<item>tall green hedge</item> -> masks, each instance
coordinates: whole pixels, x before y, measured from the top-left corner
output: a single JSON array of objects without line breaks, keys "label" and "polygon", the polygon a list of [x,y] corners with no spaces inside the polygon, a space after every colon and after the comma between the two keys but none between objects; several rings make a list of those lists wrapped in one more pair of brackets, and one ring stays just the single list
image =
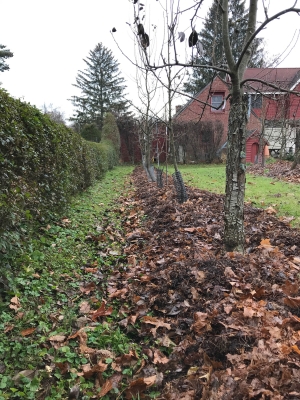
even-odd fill
[{"label": "tall green hedge", "polygon": [[23,223],[32,219],[47,219],[52,213],[63,210],[71,196],[83,190],[91,185],[117,163],[117,156],[113,145],[107,141],[99,144],[86,141],[79,135],[62,124],[56,124],[35,107],[9,96],[6,91],[0,89],[0,250],[0,256],[8,252],[18,239],[18,230]]}]

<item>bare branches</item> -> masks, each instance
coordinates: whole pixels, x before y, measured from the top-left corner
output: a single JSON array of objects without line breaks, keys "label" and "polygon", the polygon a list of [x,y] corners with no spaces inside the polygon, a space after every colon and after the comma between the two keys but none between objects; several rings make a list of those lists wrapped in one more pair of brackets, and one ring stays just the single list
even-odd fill
[{"label": "bare branches", "polygon": [[222,11],[223,9],[222,27],[223,37],[224,49],[228,65],[230,70],[233,71],[235,70],[235,65],[230,42],[228,24],[228,0],[224,0]]},{"label": "bare branches", "polygon": [[[298,14],[300,13],[300,8],[295,8],[294,6],[289,8],[278,13],[271,17],[266,19],[255,31],[248,39],[240,56],[236,64],[237,69],[238,68],[243,58],[249,47],[250,47],[253,40],[266,26],[267,25],[274,20],[279,18],[281,16],[291,12],[294,12]],[[296,1],[294,5],[296,5],[297,1]]]},{"label": "bare branches", "polygon": [[240,84],[241,88],[247,82],[257,82],[262,84],[268,87],[270,87],[277,90],[281,92],[294,94],[300,97],[300,93],[299,92],[287,89],[284,88],[278,85],[273,84],[269,82],[260,79],[252,78],[251,79],[247,79],[243,80]]}]

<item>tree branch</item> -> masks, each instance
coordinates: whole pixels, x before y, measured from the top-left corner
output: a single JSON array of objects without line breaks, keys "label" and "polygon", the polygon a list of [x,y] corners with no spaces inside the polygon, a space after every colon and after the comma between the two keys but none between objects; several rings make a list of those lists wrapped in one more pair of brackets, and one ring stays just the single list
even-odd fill
[{"label": "tree branch", "polygon": [[[266,86],[271,87],[280,91],[281,92],[289,93],[294,94],[300,97],[300,92],[287,89],[285,89],[279,86],[265,81],[260,79],[254,78],[250,78],[242,81],[240,84],[241,88],[246,82],[257,82],[261,83]],[[254,87],[253,89],[255,90]]]},{"label": "tree branch", "polygon": [[282,11],[269,18],[265,20],[255,32],[251,35],[247,41],[241,54],[236,64],[237,69],[238,68],[245,54],[252,42],[255,37],[264,29],[266,25],[274,20],[287,13],[292,12],[300,13],[300,8],[295,8],[294,6],[290,8]]},{"label": "tree branch", "polygon": [[232,52],[232,50],[230,42],[228,24],[228,0],[224,0],[223,3],[223,7],[221,8],[223,13],[222,18],[222,27],[224,50],[226,58],[230,71],[234,72],[235,70],[235,64]]}]

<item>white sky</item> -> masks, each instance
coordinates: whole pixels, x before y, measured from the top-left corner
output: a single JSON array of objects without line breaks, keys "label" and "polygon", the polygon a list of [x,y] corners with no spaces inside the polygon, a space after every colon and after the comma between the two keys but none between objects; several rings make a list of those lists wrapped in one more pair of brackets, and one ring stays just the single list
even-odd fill
[{"label": "white sky", "polygon": [[[127,22],[133,22],[133,11],[132,0],[0,0],[1,21],[0,26],[0,44],[6,45],[14,54],[14,58],[7,60],[11,70],[0,73],[0,81],[2,85],[13,97],[20,98],[40,108],[45,104],[52,104],[63,112],[67,118],[71,116],[73,108],[71,102],[67,100],[73,95],[78,94],[77,90],[73,85],[78,71],[86,68],[83,59],[87,57],[90,50],[94,49],[97,43],[102,42],[104,46],[112,50],[113,54],[120,64],[120,69],[128,87],[128,98],[137,102],[137,92],[135,80],[135,69],[121,53],[114,42],[110,30],[116,26],[115,38],[124,52],[132,58],[134,45]],[[272,22],[262,35],[265,39],[270,56],[284,52],[294,36],[299,33],[300,17],[294,13],[280,17],[279,21]],[[300,38],[297,43],[293,42],[293,47],[278,66],[283,67],[300,67]],[[140,0],[150,8],[151,21],[144,21],[148,24],[158,24],[158,19],[162,14],[158,0]],[[294,4],[294,0],[265,0],[265,4],[270,6],[269,16]],[[199,15],[205,17],[212,0],[205,0]],[[196,23],[196,30],[200,32],[202,19],[198,19]],[[194,0],[182,0],[182,4],[187,5]],[[263,15],[261,11],[257,20],[263,21]],[[300,0],[297,5],[300,9]]]}]

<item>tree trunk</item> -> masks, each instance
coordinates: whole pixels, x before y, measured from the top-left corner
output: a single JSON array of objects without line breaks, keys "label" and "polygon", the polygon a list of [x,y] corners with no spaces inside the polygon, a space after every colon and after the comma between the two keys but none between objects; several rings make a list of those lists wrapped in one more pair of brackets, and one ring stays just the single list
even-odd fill
[{"label": "tree trunk", "polygon": [[245,169],[246,171],[245,158],[246,127],[247,121],[247,100],[246,96],[233,97],[229,115],[228,139],[227,154],[226,177],[226,188],[224,212],[225,227],[224,234],[224,243],[226,251],[233,251],[244,252],[244,206],[245,184]]},{"label": "tree trunk", "polygon": [[292,170],[295,169],[300,160],[300,128],[298,128],[297,127],[296,132],[295,149],[294,160],[291,168]]}]

